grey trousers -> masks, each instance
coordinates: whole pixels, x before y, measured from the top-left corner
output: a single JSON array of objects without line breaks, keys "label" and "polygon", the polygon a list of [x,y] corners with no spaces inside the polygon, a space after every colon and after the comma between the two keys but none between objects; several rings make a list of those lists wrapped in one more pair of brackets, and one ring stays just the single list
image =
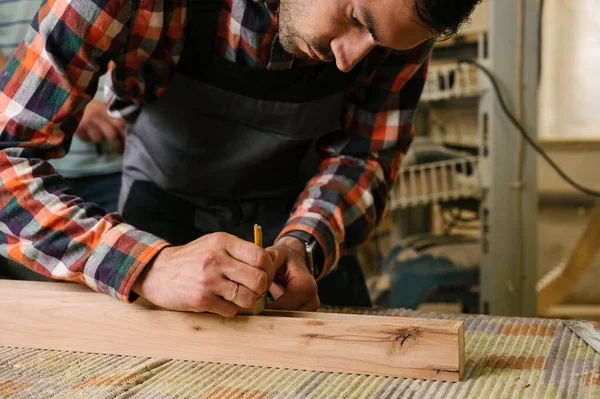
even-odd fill
[{"label": "grey trousers", "polygon": [[0,279],[18,280],[39,281],[52,281],[48,278],[47,277],[37,273],[22,265],[16,262],[0,256]]}]

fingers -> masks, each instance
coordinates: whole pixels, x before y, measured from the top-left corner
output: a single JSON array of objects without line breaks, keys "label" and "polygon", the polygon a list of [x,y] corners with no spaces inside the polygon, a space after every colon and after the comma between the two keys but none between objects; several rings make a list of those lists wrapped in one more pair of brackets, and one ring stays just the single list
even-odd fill
[{"label": "fingers", "polygon": [[247,241],[232,235],[224,233],[214,233],[212,238],[220,245],[234,258],[244,263],[251,265],[255,267],[262,268],[266,265],[272,266],[273,262],[270,255],[262,248],[249,241]]},{"label": "fingers", "polygon": [[318,296],[309,301],[303,305],[297,310],[302,311],[308,311],[312,312],[318,310],[321,306]]},{"label": "fingers", "polygon": [[111,123],[110,119],[106,116],[103,116],[96,119],[96,126],[100,129],[105,139],[112,145],[115,150],[121,153],[123,152],[123,138],[119,131],[117,127]]},{"label": "fingers", "polygon": [[223,274],[227,279],[239,284],[245,288],[253,292],[255,295],[260,296],[268,290],[269,287],[268,274],[263,270],[253,267],[232,259],[231,261],[222,265],[222,270]]},{"label": "fingers", "polygon": [[280,310],[296,310],[305,308],[313,310],[320,306],[316,283],[310,274],[305,272],[301,272],[295,273],[287,280],[286,290],[269,308]]},{"label": "fingers", "polygon": [[120,153],[123,153],[124,149],[124,143],[122,137],[118,131],[115,126],[109,123],[107,127],[105,128],[104,133],[105,138],[109,141],[115,150]]},{"label": "fingers", "polygon": [[[252,308],[256,302],[258,295],[254,292],[240,284],[239,284],[227,279],[221,279],[217,287],[215,287],[215,293],[225,300],[242,308]],[[231,302],[231,298],[235,293],[235,298]],[[237,287],[237,293],[236,294],[236,286]]]},{"label": "fingers", "polygon": [[110,122],[114,125],[122,139],[124,142],[125,137],[126,125],[126,123],[124,119],[118,119],[109,117]]},{"label": "fingers", "polygon": [[[213,241],[214,244],[222,248],[233,258],[243,263],[264,271],[267,277],[265,283],[266,287],[262,288],[262,283],[259,288],[263,290],[260,294],[266,291],[272,282],[275,274],[275,269],[272,258],[269,252],[253,243],[229,234],[223,233],[216,233],[211,235],[208,239]],[[250,286],[243,284],[252,289],[254,289]]]},{"label": "fingers", "polygon": [[282,258],[277,250],[271,247],[270,247],[265,249],[265,250],[270,257],[272,262],[275,267],[275,270],[277,270],[279,265],[284,261],[280,258]]},{"label": "fingers", "polygon": [[124,146],[124,130],[125,123],[121,120],[111,118],[106,114],[105,105],[97,100],[93,100],[87,105],[76,133],[79,138],[84,141],[91,141],[95,143],[101,143],[106,140],[111,143],[114,149],[119,152],[123,152]]},{"label": "fingers", "polygon": [[81,125],[76,131],[75,133],[79,139],[80,139],[85,142],[89,142],[92,141],[92,140],[88,133],[86,129],[82,128],[81,129]]},{"label": "fingers", "polygon": [[236,304],[228,301],[217,295],[215,295],[209,310],[211,313],[215,313],[225,317],[232,317],[238,312],[239,308]]},{"label": "fingers", "polygon": [[231,257],[223,247],[217,247],[210,240],[200,239],[185,246],[164,248],[139,277],[134,286],[133,290],[151,303],[164,308],[175,310],[216,313],[228,318],[236,314],[240,308],[252,308],[260,295],[267,290],[267,276],[264,270],[243,263]]},{"label": "fingers", "polygon": [[76,133],[80,137],[86,137],[89,139],[86,141],[91,141],[95,143],[102,143],[104,137],[102,132],[97,126],[88,123],[84,125],[80,125]]}]

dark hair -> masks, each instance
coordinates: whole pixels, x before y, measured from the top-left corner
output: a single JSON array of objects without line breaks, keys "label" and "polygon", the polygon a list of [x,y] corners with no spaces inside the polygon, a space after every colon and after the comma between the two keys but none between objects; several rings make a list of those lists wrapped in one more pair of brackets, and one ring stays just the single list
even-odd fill
[{"label": "dark hair", "polygon": [[417,15],[428,30],[437,35],[445,38],[455,35],[465,23],[469,21],[469,18],[474,9],[482,0],[414,0]]}]

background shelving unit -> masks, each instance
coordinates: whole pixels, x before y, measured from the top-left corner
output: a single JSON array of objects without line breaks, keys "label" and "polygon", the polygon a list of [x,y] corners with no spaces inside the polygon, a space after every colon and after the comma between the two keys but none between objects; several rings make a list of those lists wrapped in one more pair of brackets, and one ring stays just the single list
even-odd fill
[{"label": "background shelving unit", "polygon": [[453,64],[435,64],[431,65],[428,71],[428,76],[421,99],[423,101],[436,101],[478,96],[483,92],[483,87],[480,83],[478,70],[474,66],[463,64],[459,65]]},{"label": "background shelving unit", "polygon": [[468,198],[479,199],[481,195],[479,180],[479,160],[476,155],[451,160],[427,163],[402,168],[400,176],[391,193],[390,208],[394,209],[428,205],[444,201],[457,200]]},{"label": "background shelving unit", "polygon": [[[424,114],[417,122],[421,130],[442,144],[474,145],[477,150],[475,154],[423,164],[405,163],[391,191],[390,216],[387,237],[392,245],[412,234],[430,231],[436,227],[431,215],[432,209],[449,202],[455,207],[457,201],[472,200],[469,204],[478,216],[479,268],[479,312],[486,314],[534,316],[536,307],[535,286],[537,277],[536,252],[537,182],[535,153],[525,145],[515,129],[500,111],[497,98],[485,76],[471,66],[456,64],[458,58],[476,59],[494,73],[509,104],[534,140],[536,135],[538,66],[539,58],[539,0],[488,0],[481,5],[475,15],[473,29],[450,41],[439,43],[435,50],[422,99]],[[471,119],[469,133],[448,137],[445,116],[433,118],[430,112],[457,105],[458,112],[468,111]],[[376,251],[381,259],[389,248],[380,245]],[[440,130],[431,127],[434,119]],[[411,151],[419,151],[413,144]]]}]

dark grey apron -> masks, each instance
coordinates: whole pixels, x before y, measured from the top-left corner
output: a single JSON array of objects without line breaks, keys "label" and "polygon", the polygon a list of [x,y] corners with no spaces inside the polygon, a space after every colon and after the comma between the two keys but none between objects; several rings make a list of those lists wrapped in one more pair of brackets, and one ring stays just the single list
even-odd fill
[{"label": "dark grey apron", "polygon": [[[205,234],[223,231],[251,241],[255,222],[263,227],[265,246],[271,245],[287,220],[296,199],[319,165],[314,145],[319,138],[341,129],[342,106],[351,75],[342,73],[332,63],[286,70],[265,70],[244,67],[214,55],[212,48],[221,1],[190,0],[184,52],[170,87],[160,99],[144,107],[137,119],[128,126],[121,197],[119,206],[125,220],[139,228],[153,233],[177,245],[185,244]],[[319,283],[319,292],[322,303],[327,305],[370,306],[363,275],[355,256],[341,259],[338,270]],[[250,2],[248,6],[261,6]]]}]

